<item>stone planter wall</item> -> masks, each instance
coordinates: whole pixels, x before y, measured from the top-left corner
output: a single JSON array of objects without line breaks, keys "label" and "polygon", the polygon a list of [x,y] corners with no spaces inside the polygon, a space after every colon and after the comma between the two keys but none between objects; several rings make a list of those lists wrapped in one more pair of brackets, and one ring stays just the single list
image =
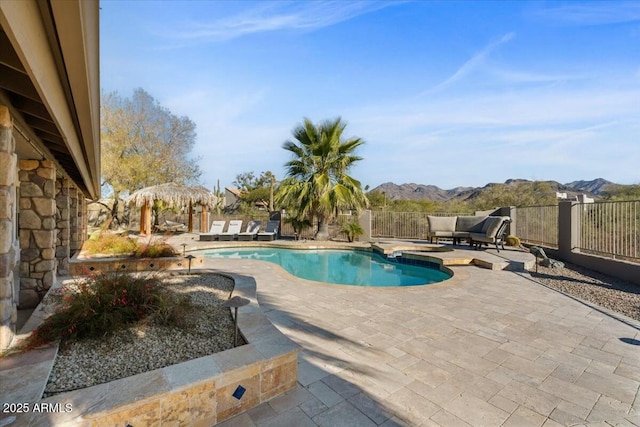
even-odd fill
[{"label": "stone planter wall", "polygon": [[[73,276],[83,276],[92,273],[100,273],[120,271],[129,272],[156,271],[183,270],[188,268],[189,264],[188,260],[184,257],[142,258],[114,257],[88,257],[80,256],[78,257],[73,257],[69,265],[69,273]],[[191,260],[191,269],[201,268],[204,260],[203,256],[198,256]]]},{"label": "stone planter wall", "polygon": [[21,276],[19,302],[19,308],[31,308],[36,307],[46,292],[55,282],[57,260],[55,256],[56,228],[55,180],[56,174],[53,163],[47,160],[19,160],[20,202],[19,233],[21,254],[20,259],[20,272]]},{"label": "stone planter wall", "polygon": [[[41,400],[40,404],[52,406],[70,404],[74,411],[51,414],[47,419],[40,414],[29,414],[19,420],[42,426],[126,426],[210,426],[243,412],[295,387],[297,379],[297,348],[293,345],[275,357],[265,357],[250,344],[244,346],[168,367],[76,391],[65,393]],[[240,385],[246,390],[240,399],[232,396]]]}]

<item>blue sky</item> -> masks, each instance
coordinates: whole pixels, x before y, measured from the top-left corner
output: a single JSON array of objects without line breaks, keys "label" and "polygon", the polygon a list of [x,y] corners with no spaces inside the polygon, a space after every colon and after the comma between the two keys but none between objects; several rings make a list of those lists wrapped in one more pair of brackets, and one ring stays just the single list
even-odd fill
[{"label": "blue sky", "polygon": [[345,136],[358,136],[366,141],[359,153],[364,159],[351,171],[353,176],[372,188],[384,182],[431,184],[444,188],[483,185],[512,178],[566,182],[601,177],[623,184],[640,183],[640,2],[547,2],[325,1],[237,2],[215,1],[101,1],[101,88],[128,98],[140,86],[175,114],[187,116],[196,123],[198,138],[192,155],[201,157],[202,183],[212,189],[218,179],[222,186],[230,186],[238,173],[272,171],[279,179],[285,177],[284,163],[290,159],[282,144],[291,137],[291,130],[306,116],[316,123],[339,115],[348,123]]}]

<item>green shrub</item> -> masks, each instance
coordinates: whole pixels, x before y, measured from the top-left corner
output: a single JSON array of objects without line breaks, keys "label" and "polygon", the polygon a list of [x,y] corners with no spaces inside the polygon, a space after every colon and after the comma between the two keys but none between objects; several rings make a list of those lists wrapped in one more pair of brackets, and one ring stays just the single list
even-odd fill
[{"label": "green shrub", "polygon": [[505,240],[505,244],[508,246],[515,247],[519,247],[521,246],[521,242],[519,238],[516,236],[510,235],[508,236],[507,236]]},{"label": "green shrub", "polygon": [[364,230],[358,222],[353,221],[349,221],[342,224],[340,231],[341,233],[346,235],[349,242],[353,242],[357,237],[364,234]]},{"label": "green shrub", "polygon": [[191,306],[191,299],[187,296],[181,295],[177,295],[171,292],[165,291],[155,295],[155,305],[152,311],[152,319],[158,324],[167,326],[169,325],[186,326],[188,313]]},{"label": "green shrub", "polygon": [[134,256],[142,258],[148,258],[171,257],[176,256],[176,252],[174,248],[170,245],[165,243],[151,243],[139,248],[134,252]]},{"label": "green shrub", "polygon": [[312,223],[309,219],[295,216],[287,218],[283,222],[290,224],[294,230],[295,235],[297,240],[301,236],[304,231],[305,230],[312,227]]},{"label": "green shrub", "polygon": [[76,281],[73,285],[62,287],[56,294],[57,309],[32,334],[25,345],[26,349],[34,348],[56,340],[61,340],[63,344],[69,341],[84,339],[99,338],[162,311],[168,313],[161,316],[160,321],[164,324],[181,321],[180,312],[187,312],[188,301],[180,298],[160,287],[159,279],[155,276],[140,276],[129,274],[101,273]]}]

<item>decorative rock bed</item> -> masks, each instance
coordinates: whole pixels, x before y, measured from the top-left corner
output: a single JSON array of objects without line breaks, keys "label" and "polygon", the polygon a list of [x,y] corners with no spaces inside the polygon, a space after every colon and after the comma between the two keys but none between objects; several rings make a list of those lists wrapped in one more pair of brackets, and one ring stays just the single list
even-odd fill
[{"label": "decorative rock bed", "polygon": [[[251,303],[238,309],[238,327],[248,344],[199,358],[109,382],[69,392],[62,393],[31,403],[44,407],[61,409],[52,413],[29,413],[17,414],[15,425],[55,426],[152,425],[160,426],[179,425],[209,426],[238,414],[295,387],[297,380],[297,353],[300,347],[276,329],[264,315],[257,301],[255,280],[248,276],[226,275],[235,281],[233,294],[248,299]],[[215,273],[213,271],[199,270],[199,274]]]},{"label": "decorative rock bed", "polygon": [[[221,274],[185,274],[181,272],[151,273],[161,283],[163,288],[178,296],[188,298],[190,305],[188,309],[183,309],[181,325],[160,324],[149,319],[112,332],[106,336],[95,339],[85,339],[69,343],[59,349],[45,391],[45,397],[116,380],[213,354],[234,348],[234,323],[232,313],[224,306],[233,290],[235,281]],[[43,301],[45,311],[54,311],[58,297],[47,295]],[[74,280],[63,281],[63,290],[77,288],[78,283]],[[55,290],[54,295],[63,294]],[[240,340],[239,346],[245,343]]]}]

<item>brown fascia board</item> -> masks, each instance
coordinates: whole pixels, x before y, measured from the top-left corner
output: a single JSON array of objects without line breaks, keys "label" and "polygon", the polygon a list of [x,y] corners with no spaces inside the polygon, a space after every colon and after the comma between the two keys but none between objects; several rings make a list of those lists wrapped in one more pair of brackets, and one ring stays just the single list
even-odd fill
[{"label": "brown fascia board", "polygon": [[[24,0],[20,1],[0,1],[0,25],[14,49],[42,102],[59,130],[73,158],[81,179],[76,185],[85,189],[85,196],[94,200],[100,196],[99,163],[99,100],[98,61],[94,61],[88,70],[87,54],[89,41],[96,60],[98,53],[98,14],[99,6],[97,0],[74,0],[62,1],[40,0]],[[86,120],[88,108],[84,106],[83,99],[89,99],[92,104],[89,115],[92,119]],[[78,49],[76,40],[80,40],[83,49]]]},{"label": "brown fascia board", "polygon": [[100,195],[100,97],[99,74],[99,4],[97,0],[76,0],[72,1],[48,1],[55,24],[60,51],[64,60],[65,74],[67,78],[67,87],[71,94],[75,122],[78,136],[82,142],[84,158],[96,192]]}]

